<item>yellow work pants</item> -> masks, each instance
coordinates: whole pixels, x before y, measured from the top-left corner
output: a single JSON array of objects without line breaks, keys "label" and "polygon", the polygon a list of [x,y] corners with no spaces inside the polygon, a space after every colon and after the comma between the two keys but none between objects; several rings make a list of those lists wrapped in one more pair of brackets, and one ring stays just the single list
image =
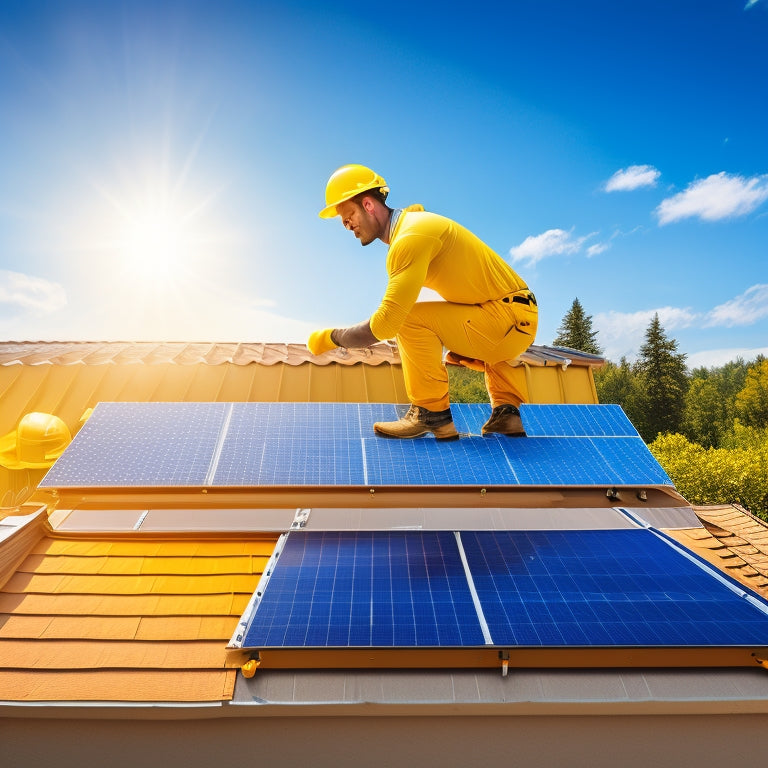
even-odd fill
[{"label": "yellow work pants", "polygon": [[[475,305],[458,304],[449,302],[417,302],[401,327],[397,339],[403,367],[406,390],[411,403],[433,411],[440,411],[449,408],[448,375],[443,359],[443,348],[463,356],[484,362],[485,382],[493,406],[511,403],[517,405],[526,400],[526,395],[516,384],[510,363],[529,347],[535,337],[538,319],[537,305],[513,302],[511,295],[508,302],[497,300]],[[529,295],[526,290],[520,295]]]}]

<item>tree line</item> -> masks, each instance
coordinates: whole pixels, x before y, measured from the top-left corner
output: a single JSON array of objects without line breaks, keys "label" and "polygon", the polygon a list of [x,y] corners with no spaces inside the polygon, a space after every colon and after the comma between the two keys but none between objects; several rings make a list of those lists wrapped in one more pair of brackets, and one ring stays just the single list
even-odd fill
[{"label": "tree line", "polygon": [[[621,406],[682,494],[693,504],[737,503],[768,520],[768,360],[763,355],[750,362],[738,359],[717,367],[687,368],[685,354],[678,351],[677,341],[668,337],[656,313],[649,324],[637,359],[631,363],[624,357],[618,363],[609,361],[594,373],[600,403],[615,403]],[[602,354],[591,321],[577,298],[563,319],[554,344],[597,354]]]},{"label": "tree line", "polygon": [[[717,367],[687,368],[685,354],[679,351],[677,341],[667,336],[657,313],[649,323],[636,360],[606,361],[605,365],[594,372],[599,402],[620,405],[682,494],[692,504],[737,503],[768,520],[768,359],[761,355],[751,362],[738,359]],[[603,355],[591,319],[577,298],[563,318],[552,345],[599,355]],[[488,402],[481,374],[471,370],[450,368],[451,398],[457,402]]]}]

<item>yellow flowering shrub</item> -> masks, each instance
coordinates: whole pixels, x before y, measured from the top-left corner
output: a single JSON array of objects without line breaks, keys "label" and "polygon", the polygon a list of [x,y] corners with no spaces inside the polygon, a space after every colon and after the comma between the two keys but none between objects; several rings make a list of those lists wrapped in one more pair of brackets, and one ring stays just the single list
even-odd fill
[{"label": "yellow flowering shrub", "polygon": [[660,435],[648,447],[670,477],[678,491],[692,504],[714,504],[737,503],[764,519],[768,519],[768,441],[761,441],[757,444],[728,448],[705,448],[679,434]]}]

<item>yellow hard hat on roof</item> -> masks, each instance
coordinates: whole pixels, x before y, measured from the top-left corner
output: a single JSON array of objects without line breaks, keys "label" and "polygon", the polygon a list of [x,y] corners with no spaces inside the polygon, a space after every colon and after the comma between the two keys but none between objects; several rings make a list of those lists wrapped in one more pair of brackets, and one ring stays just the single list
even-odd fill
[{"label": "yellow hard hat on roof", "polygon": [[45,413],[32,412],[25,415],[19,423],[17,429],[0,438],[0,465],[9,469],[40,468],[49,468],[63,452],[71,440],[71,434],[66,424],[57,416]]},{"label": "yellow hard hat on roof", "polygon": [[325,196],[326,206],[318,215],[322,218],[332,218],[339,214],[335,206],[364,192],[380,188],[385,196],[389,191],[386,182],[382,177],[366,166],[354,164],[350,164],[341,167],[332,174],[327,183]]}]

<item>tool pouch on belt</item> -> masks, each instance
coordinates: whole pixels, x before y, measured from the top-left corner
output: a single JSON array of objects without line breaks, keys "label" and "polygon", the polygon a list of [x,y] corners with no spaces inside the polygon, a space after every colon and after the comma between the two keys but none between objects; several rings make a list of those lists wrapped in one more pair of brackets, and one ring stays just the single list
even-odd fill
[{"label": "tool pouch on belt", "polygon": [[536,334],[538,323],[538,309],[535,295],[528,288],[509,295],[503,298],[502,302],[510,304],[514,314],[515,320],[514,326],[510,330],[510,332],[514,331],[530,336],[532,340]]}]

